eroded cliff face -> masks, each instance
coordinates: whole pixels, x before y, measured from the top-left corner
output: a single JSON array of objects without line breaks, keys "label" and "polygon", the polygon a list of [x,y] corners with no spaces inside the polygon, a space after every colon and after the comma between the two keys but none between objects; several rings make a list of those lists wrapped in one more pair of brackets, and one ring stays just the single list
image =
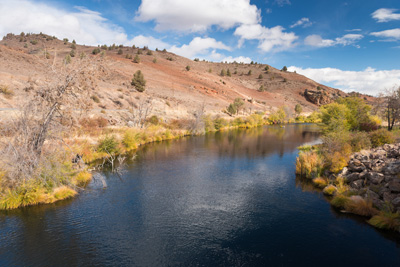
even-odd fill
[{"label": "eroded cliff face", "polygon": [[333,101],[339,97],[339,95],[337,94],[328,92],[324,90],[319,91],[315,91],[306,89],[304,92],[304,96],[306,100],[318,106],[319,106],[332,103]]}]

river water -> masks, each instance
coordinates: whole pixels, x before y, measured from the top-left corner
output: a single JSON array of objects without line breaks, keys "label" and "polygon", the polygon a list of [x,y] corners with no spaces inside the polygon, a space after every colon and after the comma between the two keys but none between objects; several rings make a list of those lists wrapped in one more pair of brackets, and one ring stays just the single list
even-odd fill
[{"label": "river water", "polygon": [[[318,129],[312,125],[289,125],[284,128],[274,126],[245,130],[222,132],[147,145],[141,148],[134,159],[126,165],[121,176],[107,172],[96,174],[96,178],[77,198],[54,204],[0,212],[0,266],[337,266],[400,266],[400,238],[396,233],[377,231],[355,216],[343,215],[332,209],[321,193],[311,190],[310,186],[295,178],[295,160],[298,152],[296,148],[302,144],[318,142]],[[103,190],[100,174],[105,178],[108,187]]]}]

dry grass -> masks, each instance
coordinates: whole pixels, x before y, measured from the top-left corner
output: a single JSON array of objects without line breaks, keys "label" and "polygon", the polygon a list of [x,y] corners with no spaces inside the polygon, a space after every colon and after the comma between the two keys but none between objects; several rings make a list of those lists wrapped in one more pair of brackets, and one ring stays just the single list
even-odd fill
[{"label": "dry grass", "polygon": [[400,231],[400,214],[396,212],[397,213],[387,212],[381,212],[373,217],[367,222],[377,228],[384,229],[399,231]]},{"label": "dry grass", "polygon": [[77,186],[83,186],[87,184],[91,181],[92,177],[92,174],[86,171],[81,171],[83,172],[79,172],[72,180],[72,183]]},{"label": "dry grass", "polygon": [[322,161],[321,159],[317,153],[312,151],[308,151],[310,152],[304,152],[299,154],[298,158],[296,160],[296,174],[301,175],[299,176],[307,178],[311,179],[319,176],[322,170]]},{"label": "dry grass", "polygon": [[349,202],[349,198],[341,194],[337,194],[331,201],[331,205],[337,208],[345,208],[346,204]]},{"label": "dry grass", "polygon": [[314,185],[320,188],[325,188],[327,186],[328,182],[325,178],[319,177],[315,178],[312,181]]},{"label": "dry grass", "polygon": [[346,211],[359,215],[369,217],[371,217],[378,214],[379,212],[373,205],[371,200],[366,200],[358,196],[354,196],[350,198],[348,202],[346,202],[345,207]]},{"label": "dry grass", "polygon": [[6,85],[0,85],[0,94],[3,94],[5,98],[10,99],[14,96],[14,91],[11,89]]},{"label": "dry grass", "polygon": [[337,189],[334,185],[330,185],[326,186],[323,190],[323,193],[326,195],[332,196],[333,195],[336,193]]},{"label": "dry grass", "polygon": [[54,189],[53,194],[54,198],[58,200],[62,200],[70,198],[75,196],[77,193],[76,191],[66,186],[61,186]]}]

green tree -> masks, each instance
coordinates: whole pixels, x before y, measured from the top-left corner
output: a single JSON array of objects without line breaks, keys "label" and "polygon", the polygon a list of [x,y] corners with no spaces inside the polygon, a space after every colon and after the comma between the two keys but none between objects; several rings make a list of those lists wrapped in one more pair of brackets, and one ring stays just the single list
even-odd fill
[{"label": "green tree", "polygon": [[267,65],[264,70],[267,72],[269,71],[269,66]]},{"label": "green tree", "polygon": [[133,61],[135,63],[140,63],[141,60],[139,56],[137,55],[136,55]]},{"label": "green tree", "polygon": [[287,67],[285,65],[282,69],[282,71],[286,72],[287,71]]},{"label": "green tree", "polygon": [[145,91],[146,81],[142,72],[140,71],[142,70],[138,70],[134,75],[131,84],[132,85],[136,88],[136,90],[140,92],[144,92]]},{"label": "green tree", "polygon": [[300,104],[296,104],[295,109],[296,114],[298,115],[302,113],[302,109],[303,110],[301,105]]}]

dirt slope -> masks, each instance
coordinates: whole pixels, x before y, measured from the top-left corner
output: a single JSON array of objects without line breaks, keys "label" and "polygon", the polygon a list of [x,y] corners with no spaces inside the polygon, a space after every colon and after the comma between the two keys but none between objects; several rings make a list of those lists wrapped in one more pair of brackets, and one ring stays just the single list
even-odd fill
[{"label": "dirt slope", "polygon": [[[296,104],[302,104],[304,112],[310,112],[316,109],[318,103],[304,94],[306,90],[317,93],[328,100],[347,95],[342,91],[319,84],[304,76],[294,73],[281,71],[270,66],[268,71],[265,70],[266,64],[215,63],[202,61],[195,61],[164,51],[153,51],[129,47],[116,47],[112,49],[99,49],[104,52],[103,73],[97,78],[98,90],[94,93],[100,101],[93,101],[92,114],[104,110],[109,114],[123,114],[136,101],[145,97],[151,97],[153,102],[153,113],[166,119],[180,117],[190,117],[195,110],[204,105],[207,112],[213,114],[225,114],[221,112],[237,97],[243,98],[246,102],[245,112],[263,111],[268,113],[281,106],[286,105],[292,111]],[[25,99],[27,87],[37,85],[46,81],[45,67],[50,65],[54,62],[62,62],[75,45],[75,55],[72,60],[79,60],[81,54],[85,53],[86,57],[95,57],[92,52],[95,47],[74,44],[53,38],[44,34],[17,35],[9,34],[0,42],[0,86],[6,86],[14,92],[14,96],[6,98],[4,94],[0,94],[0,109],[15,108]],[[133,75],[137,70],[141,70],[147,81],[146,91],[142,93],[136,91],[130,83]],[[231,77],[220,75],[222,70],[231,72]],[[140,63],[135,63],[131,60],[139,53]],[[257,91],[261,86],[265,88],[264,92]],[[190,70],[186,71],[186,66],[190,66]]]}]

